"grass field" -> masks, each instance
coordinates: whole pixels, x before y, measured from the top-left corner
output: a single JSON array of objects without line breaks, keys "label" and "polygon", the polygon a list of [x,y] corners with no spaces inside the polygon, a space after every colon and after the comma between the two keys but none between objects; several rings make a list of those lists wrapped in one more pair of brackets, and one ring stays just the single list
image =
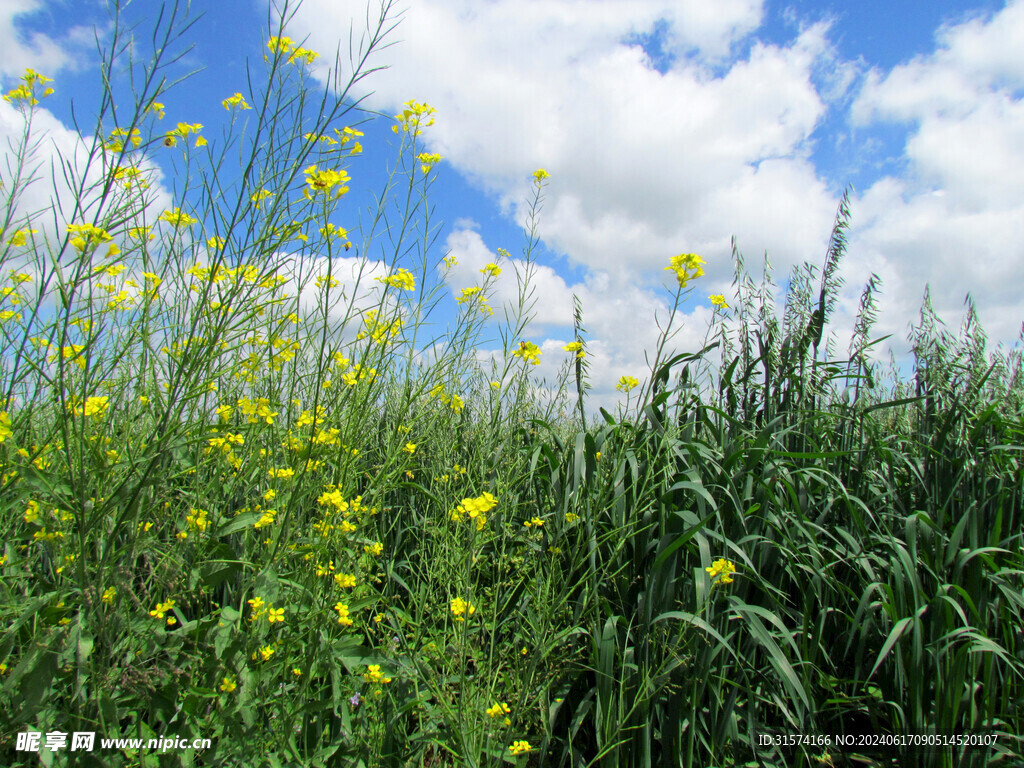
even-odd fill
[{"label": "grass field", "polygon": [[[156,24],[152,61],[133,61],[126,30],[115,26],[105,62],[134,73],[135,105],[115,111],[105,92],[88,157],[44,175],[34,117],[49,85],[32,71],[4,98],[21,109],[25,129],[2,176],[0,327],[0,745],[4,765],[161,766],[845,766],[1021,766],[1024,728],[1023,392],[1020,353],[990,352],[972,311],[958,336],[942,332],[927,300],[914,333],[914,374],[909,381],[870,362],[876,278],[865,287],[856,329],[844,349],[827,333],[850,214],[844,197],[824,265],[793,272],[780,318],[769,273],[756,282],[735,253],[737,305],[718,309],[704,350],[677,354],[667,327],[647,381],[621,379],[629,403],[614,414],[591,406],[584,307],[557,380],[541,386],[532,373],[540,351],[530,333],[534,258],[547,174],[535,172],[530,224],[522,254],[487,267],[447,328],[435,322],[451,264],[434,248],[429,190],[436,158],[420,146],[434,110],[412,101],[394,124],[402,144],[387,188],[357,233],[346,206],[347,160],[360,150],[350,94],[367,73],[356,65],[334,95],[315,92],[307,67],[316,55],[272,30],[261,83],[224,101],[235,120],[227,138],[209,145],[196,125],[161,123],[162,76],[188,25],[170,12]],[[210,739],[209,749],[47,750],[46,733],[95,732],[99,737]],[[866,746],[861,737],[982,735],[988,746]],[[702,259],[687,253],[667,261],[678,305],[700,285]],[[18,202],[32,184],[67,184],[74,194],[42,212],[25,212]],[[174,205],[159,206],[151,182],[156,152],[174,152]],[[497,317],[488,300],[500,270],[516,271],[519,306]],[[392,24],[384,11],[360,56],[379,46]],[[16,751],[16,735],[41,732],[41,752]]]}]

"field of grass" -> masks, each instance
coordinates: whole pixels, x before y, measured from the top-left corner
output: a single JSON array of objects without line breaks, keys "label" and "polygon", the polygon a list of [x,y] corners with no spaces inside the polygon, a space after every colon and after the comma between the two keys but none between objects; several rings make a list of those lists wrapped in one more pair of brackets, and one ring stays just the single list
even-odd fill
[{"label": "field of grass", "polygon": [[[89,153],[48,174],[33,118],[49,84],[31,71],[5,98],[22,110],[25,130],[0,178],[0,752],[4,766],[693,766],[1021,766],[1024,749],[1024,389],[1019,352],[990,352],[972,311],[958,336],[943,332],[926,299],[914,336],[914,376],[908,381],[869,362],[877,280],[866,286],[854,335],[843,350],[828,333],[849,216],[844,197],[824,265],[793,272],[780,318],[769,273],[755,282],[735,252],[737,306],[720,309],[703,351],[676,354],[667,327],[647,382],[619,381],[630,402],[616,413],[592,408],[583,307],[558,380],[542,385],[532,373],[539,351],[530,335],[534,255],[547,178],[538,170],[523,254],[487,267],[446,328],[436,321],[450,264],[435,248],[429,193],[436,158],[421,147],[434,110],[412,101],[395,122],[399,156],[377,206],[359,224],[346,202],[348,160],[361,150],[351,95],[368,72],[361,68],[392,26],[387,6],[334,92],[316,92],[307,70],[315,54],[272,29],[248,93],[225,96],[233,127],[209,144],[195,125],[161,121],[165,73],[188,30],[176,7],[141,35],[161,50],[143,62],[118,23],[106,43],[106,73],[131,72],[136,103],[115,109],[111,90],[104,91]],[[47,750],[47,733],[211,739],[207,749]],[[980,735],[989,746],[870,746],[860,738],[925,735]],[[665,262],[677,282],[676,307],[700,283],[701,259],[687,254]],[[498,318],[488,301],[499,270],[516,272],[519,306]],[[164,207],[150,185],[157,152],[173,153],[175,200]],[[18,206],[29,184],[70,185],[48,212]],[[17,751],[16,735],[41,732],[40,752]]]}]

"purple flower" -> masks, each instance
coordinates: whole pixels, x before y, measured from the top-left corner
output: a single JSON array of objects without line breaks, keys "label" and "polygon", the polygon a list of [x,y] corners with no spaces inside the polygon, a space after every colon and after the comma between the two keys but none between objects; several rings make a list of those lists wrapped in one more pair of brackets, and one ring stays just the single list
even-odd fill
[{"label": "purple flower", "polygon": [[361,702],[361,697],[359,692],[357,692],[351,696],[349,700],[352,707],[358,707]]}]

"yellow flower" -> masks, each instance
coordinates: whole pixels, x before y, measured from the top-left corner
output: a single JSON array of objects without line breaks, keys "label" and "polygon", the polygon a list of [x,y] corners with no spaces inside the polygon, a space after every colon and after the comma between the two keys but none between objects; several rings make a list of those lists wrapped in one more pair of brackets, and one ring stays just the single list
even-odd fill
[{"label": "yellow flower", "polygon": [[[399,125],[392,126],[393,132],[398,133],[400,126],[403,131],[415,136],[421,135],[421,127],[428,127],[434,124],[434,119],[430,116],[436,113],[435,109],[426,104],[420,104],[414,101],[410,101],[405,104],[406,108],[401,114],[395,115],[395,119],[399,121]],[[424,118],[430,118],[425,123]]]},{"label": "yellow flower", "polygon": [[547,171],[542,168],[535,171],[533,175],[534,183],[539,186],[543,180],[547,179],[551,176]]},{"label": "yellow flower", "polygon": [[268,623],[272,624],[276,622],[279,623],[284,623],[284,616],[285,608],[276,609],[270,608],[268,611]]},{"label": "yellow flower", "polygon": [[266,189],[262,189],[251,196],[250,199],[256,209],[260,210],[264,200],[273,197],[273,193]]},{"label": "yellow flower", "polygon": [[368,665],[367,672],[363,675],[365,682],[385,684],[392,682],[392,677],[386,677],[381,671],[380,665]]},{"label": "yellow flower", "polygon": [[383,552],[383,544],[379,542],[374,543],[369,545],[364,545],[364,552],[373,556],[380,556]]},{"label": "yellow flower", "polygon": [[710,295],[709,298],[713,306],[722,307],[720,308],[726,309],[730,306],[726,303],[724,295]]},{"label": "yellow flower", "polygon": [[308,200],[312,200],[316,194],[322,194],[328,197],[339,198],[350,190],[347,184],[351,179],[345,170],[338,171],[332,170],[318,170],[316,165],[312,165],[305,169],[307,187],[304,190],[304,195]]},{"label": "yellow flower", "polygon": [[409,442],[407,442],[405,446],[402,450],[410,454],[414,454],[416,450],[416,444]]},{"label": "yellow flower", "polygon": [[409,291],[414,290],[415,286],[415,276],[410,272],[403,268],[399,268],[395,274],[385,277],[378,277],[374,279],[388,286]]},{"label": "yellow flower", "polygon": [[528,521],[524,522],[524,526],[528,528],[534,527],[539,528],[544,526],[544,520],[538,517],[533,517]]},{"label": "yellow flower", "polygon": [[26,245],[27,240],[27,236],[33,234],[38,234],[37,230],[25,228],[14,232],[8,242],[12,246],[17,247]]},{"label": "yellow flower", "polygon": [[197,219],[193,218],[182,212],[177,207],[164,212],[158,217],[162,221],[169,223],[177,229],[184,227],[188,227],[197,222]]},{"label": "yellow flower", "polygon": [[[275,651],[271,646],[264,646],[259,649],[259,653],[263,660],[266,661],[270,659],[274,655]],[[254,652],[253,656],[254,660],[256,658],[256,654]]]},{"label": "yellow flower", "polygon": [[574,341],[569,343],[563,347],[563,350],[571,352],[576,352],[577,359],[583,359],[586,353],[583,350],[583,342]]},{"label": "yellow flower", "polygon": [[227,98],[222,101],[224,109],[229,110],[233,107],[237,107],[242,110],[251,109],[240,92],[236,92],[234,95]]},{"label": "yellow flower", "polygon": [[492,707],[487,708],[486,713],[493,718],[509,714],[511,711],[509,706],[504,702],[494,703]]},{"label": "yellow flower", "polygon": [[627,393],[638,386],[639,382],[635,377],[629,376],[622,376],[619,380],[616,386],[617,390]]},{"label": "yellow flower", "polygon": [[703,276],[704,272],[700,265],[707,263],[701,257],[695,254],[690,253],[679,255],[671,258],[670,262],[670,266],[665,268],[665,271],[674,271],[680,288],[685,288],[689,280]]},{"label": "yellow flower", "polygon": [[156,114],[157,119],[163,119],[164,115],[164,111],[165,105],[159,102],[154,101],[144,110],[148,113]]},{"label": "yellow flower", "polygon": [[0,412],[0,443],[2,443],[9,437],[13,435],[11,418],[7,412]]},{"label": "yellow flower", "polygon": [[427,174],[432,168],[432,167],[443,159],[440,154],[422,153],[417,156],[417,160],[421,162],[421,169],[424,174]]},{"label": "yellow flower", "polygon": [[501,268],[497,264],[493,263],[490,263],[480,270],[481,273],[495,277],[498,277],[502,272]]},{"label": "yellow flower", "polygon": [[518,754],[529,752],[532,748],[528,741],[522,740],[518,740],[509,746],[509,750],[512,755],[520,755]]},{"label": "yellow flower", "polygon": [[70,245],[80,252],[93,248],[102,243],[110,242],[112,238],[105,230],[90,224],[70,224],[67,228]]},{"label": "yellow flower", "polygon": [[294,41],[288,37],[270,37],[267,46],[270,51],[275,54],[282,54],[290,52],[294,47]]},{"label": "yellow flower", "polygon": [[[165,618],[165,614],[171,611],[175,604],[175,600],[169,600],[162,603],[158,603],[153,610],[149,612],[150,616],[161,620]],[[167,617],[167,624],[174,624],[174,618],[172,617]]]},{"label": "yellow flower", "polygon": [[713,562],[711,566],[704,569],[709,573],[711,578],[717,583],[727,584],[733,582],[732,574],[736,573],[736,567],[734,563],[723,558]]},{"label": "yellow flower", "polygon": [[473,615],[477,610],[471,603],[466,601],[463,598],[459,597],[450,601],[450,609],[456,621],[464,621],[465,616]]},{"label": "yellow flower", "polygon": [[539,358],[541,354],[540,348],[532,342],[525,341],[521,341],[518,349],[513,353],[513,357],[517,357],[534,365],[539,365]]},{"label": "yellow flower", "polygon": [[228,693],[232,692],[237,688],[237,684],[232,676],[225,676],[222,681],[219,687],[222,692]]},{"label": "yellow flower", "polygon": [[350,612],[348,606],[342,602],[338,602],[334,608],[338,613],[338,623],[346,626],[350,626],[354,623],[350,617]]}]

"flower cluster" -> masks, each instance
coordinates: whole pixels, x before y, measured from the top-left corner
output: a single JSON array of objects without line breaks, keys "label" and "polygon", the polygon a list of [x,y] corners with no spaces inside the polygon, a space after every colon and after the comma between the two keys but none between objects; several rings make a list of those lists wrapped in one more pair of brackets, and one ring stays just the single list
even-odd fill
[{"label": "flower cluster", "polygon": [[488,708],[487,707],[486,713],[492,718],[503,717],[503,721],[506,726],[511,724],[511,719],[507,716],[511,711],[510,707],[504,702],[499,702]]},{"label": "flower cluster", "polygon": [[461,522],[465,516],[474,521],[477,530],[482,530],[487,522],[486,514],[497,505],[497,499],[487,491],[480,496],[476,498],[464,498],[456,508],[449,513],[451,520]]},{"label": "flower cluster", "polygon": [[179,139],[185,141],[190,134],[196,134],[194,147],[201,147],[207,145],[207,140],[200,133],[204,125],[198,123],[192,124],[179,122],[175,129],[167,133],[163,141],[164,146],[168,147],[172,147],[176,146]]},{"label": "flower cluster", "polygon": [[455,620],[461,622],[465,620],[465,616],[471,616],[476,612],[476,608],[471,603],[466,601],[463,598],[459,597],[450,601],[450,609],[455,618]]},{"label": "flower cluster", "polygon": [[541,352],[540,348],[532,342],[526,341],[521,341],[518,349],[513,353],[513,357],[517,357],[534,365],[539,365]]},{"label": "flower cluster", "polygon": [[289,64],[294,64],[300,59],[305,59],[306,65],[311,64],[320,56],[317,52],[300,47],[296,47],[294,41],[288,37],[270,37],[267,44],[268,49],[275,55],[288,55],[287,60]]},{"label": "flower cluster", "polygon": [[377,277],[375,280],[384,284],[387,286],[404,290],[411,291],[415,289],[415,276],[410,272],[403,268],[399,268],[395,273],[386,277]]},{"label": "flower cluster", "polygon": [[576,353],[576,359],[582,359],[587,355],[583,349],[583,342],[575,341],[569,343],[563,347],[563,350]]},{"label": "flower cluster", "polygon": [[639,381],[635,377],[629,376],[621,376],[616,386],[617,390],[627,393],[639,385]]},{"label": "flower cluster", "polygon": [[327,169],[319,171],[315,164],[305,169],[306,181],[307,186],[304,191],[304,196],[309,200],[313,200],[315,195],[319,194],[337,199],[349,191],[347,184],[350,180],[348,173],[343,170],[338,171]]},{"label": "flower cluster", "polygon": [[[23,104],[33,106],[39,103],[35,87],[49,82],[53,80],[29,68],[21,78],[22,83],[3,96],[4,100],[14,105]],[[55,90],[51,87],[46,87],[41,94],[44,98],[52,95]]]},{"label": "flower cluster", "polygon": [[222,105],[225,110],[229,110],[233,107],[237,107],[242,110],[252,109],[246,102],[243,96],[240,92],[236,92],[234,95],[227,98],[222,101]]},{"label": "flower cluster", "polygon": [[736,573],[736,567],[734,563],[723,558],[714,561],[711,566],[704,569],[709,573],[712,580],[716,583],[727,584],[733,581],[732,574]]},{"label": "flower cluster", "polygon": [[[165,619],[165,614],[171,611],[175,604],[175,600],[169,600],[157,604],[153,610],[149,612],[149,615],[154,618],[161,620]],[[166,617],[166,622],[168,625],[172,625],[176,623],[176,619],[174,616]]]},{"label": "flower cluster", "polygon": [[680,288],[685,288],[689,280],[703,276],[704,272],[700,265],[707,263],[700,256],[690,253],[673,256],[670,261],[670,266],[665,268],[665,271],[671,271],[675,273]]},{"label": "flower cluster", "polygon": [[428,127],[434,124],[434,120],[431,116],[436,114],[436,110],[425,103],[420,104],[413,100],[406,103],[402,113],[395,115],[395,119],[399,121],[399,125],[392,126],[392,130],[397,134],[400,129],[414,136],[420,136],[422,127]]}]

